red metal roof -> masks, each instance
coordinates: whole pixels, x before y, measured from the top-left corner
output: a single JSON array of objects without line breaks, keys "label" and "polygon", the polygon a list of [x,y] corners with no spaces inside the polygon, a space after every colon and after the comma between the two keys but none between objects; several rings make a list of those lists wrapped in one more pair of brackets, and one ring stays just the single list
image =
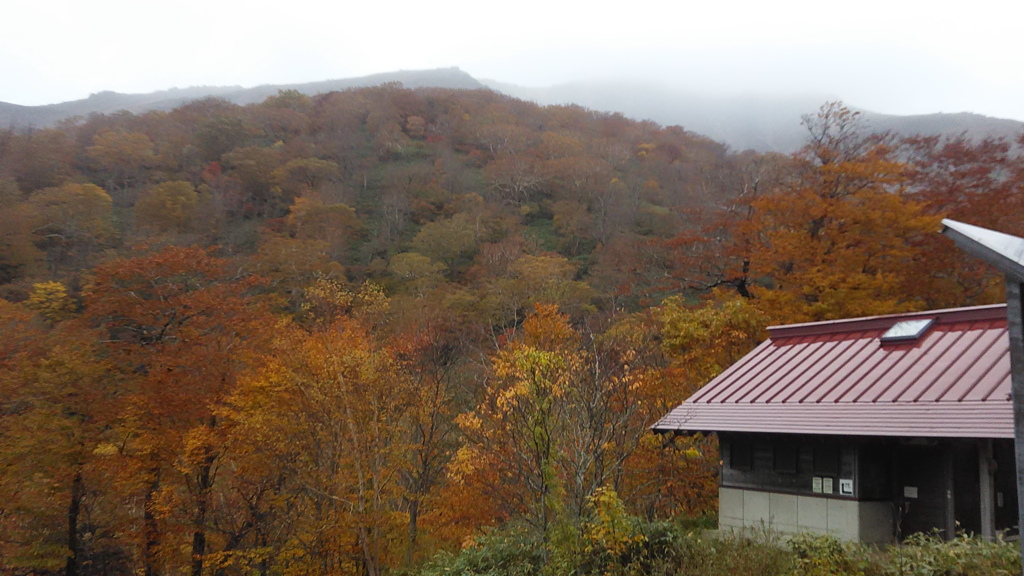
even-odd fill
[{"label": "red metal roof", "polygon": [[[731,431],[886,436],[1013,438],[1009,345],[1005,304],[772,327],[768,339],[653,426],[660,431]],[[934,322],[918,339],[896,342],[881,342],[882,335],[899,321],[934,318]]]}]

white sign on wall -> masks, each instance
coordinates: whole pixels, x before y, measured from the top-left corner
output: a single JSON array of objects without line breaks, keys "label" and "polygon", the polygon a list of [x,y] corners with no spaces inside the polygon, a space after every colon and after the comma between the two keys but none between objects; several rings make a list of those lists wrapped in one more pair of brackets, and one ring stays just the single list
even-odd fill
[{"label": "white sign on wall", "polygon": [[852,496],[854,493],[854,486],[853,479],[840,479],[839,484],[839,493],[842,495],[848,495]]}]

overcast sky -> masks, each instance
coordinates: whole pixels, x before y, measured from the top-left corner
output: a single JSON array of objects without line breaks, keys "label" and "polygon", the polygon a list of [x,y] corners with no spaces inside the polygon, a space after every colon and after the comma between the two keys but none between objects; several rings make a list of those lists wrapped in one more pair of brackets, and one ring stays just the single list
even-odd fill
[{"label": "overcast sky", "polygon": [[309,82],[393,71],[458,66],[476,77],[540,87],[575,80],[628,78],[660,81],[700,92],[811,93],[837,97],[854,106],[894,114],[968,111],[1024,121],[1024,2],[1017,0],[930,1],[874,0],[835,2],[827,0],[651,0],[608,2],[597,0],[526,0],[498,2],[479,0],[247,1],[223,0],[4,0],[0,42],[0,101],[32,106],[78,99],[103,90],[137,94],[175,87]]}]

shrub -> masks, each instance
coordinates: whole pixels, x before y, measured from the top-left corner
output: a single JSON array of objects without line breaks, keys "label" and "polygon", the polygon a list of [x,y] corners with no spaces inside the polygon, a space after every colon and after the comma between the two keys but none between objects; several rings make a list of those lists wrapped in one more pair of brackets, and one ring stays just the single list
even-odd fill
[{"label": "shrub", "polygon": [[911,534],[901,546],[890,548],[884,574],[895,576],[969,576],[973,575],[998,576],[1021,575],[1021,559],[1016,543],[1009,543],[999,539],[993,542],[987,542],[973,535],[961,534],[949,542],[945,541],[937,534]]},{"label": "shrub", "polygon": [[875,573],[875,560],[871,556],[867,547],[862,544],[843,542],[831,535],[798,534],[789,539],[789,547],[795,555],[795,574],[802,576],[828,576],[835,575],[862,576]]},{"label": "shrub", "polygon": [[465,575],[494,576],[540,576],[544,565],[543,546],[540,539],[521,526],[512,525],[496,529],[482,536],[476,538],[472,544],[454,554],[442,552],[433,558],[421,571],[421,576],[461,576]]},{"label": "shrub", "polygon": [[936,534],[910,535],[900,546],[885,548],[837,540],[834,536],[803,534],[784,537],[768,529],[720,533],[688,528],[685,522],[650,522],[624,515],[612,492],[595,497],[596,515],[578,531],[567,525],[563,528],[578,535],[575,539],[555,538],[549,544],[550,553],[545,557],[543,542],[524,528],[512,526],[492,531],[458,554],[440,554],[421,572],[421,576],[479,575],[484,576],[878,576],[1020,576],[1020,557],[1016,544],[1002,541],[989,542],[964,534],[947,543]]}]

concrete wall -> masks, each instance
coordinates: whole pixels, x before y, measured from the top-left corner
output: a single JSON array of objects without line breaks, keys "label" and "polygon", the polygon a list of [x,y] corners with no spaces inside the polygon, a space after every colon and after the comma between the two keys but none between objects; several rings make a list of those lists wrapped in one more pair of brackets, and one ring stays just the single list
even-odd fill
[{"label": "concrete wall", "polygon": [[891,504],[887,502],[864,502],[853,500],[719,487],[719,524],[721,529],[736,529],[765,526],[786,533],[804,532],[835,535],[839,539],[872,543],[888,543],[893,541],[893,529]]}]

